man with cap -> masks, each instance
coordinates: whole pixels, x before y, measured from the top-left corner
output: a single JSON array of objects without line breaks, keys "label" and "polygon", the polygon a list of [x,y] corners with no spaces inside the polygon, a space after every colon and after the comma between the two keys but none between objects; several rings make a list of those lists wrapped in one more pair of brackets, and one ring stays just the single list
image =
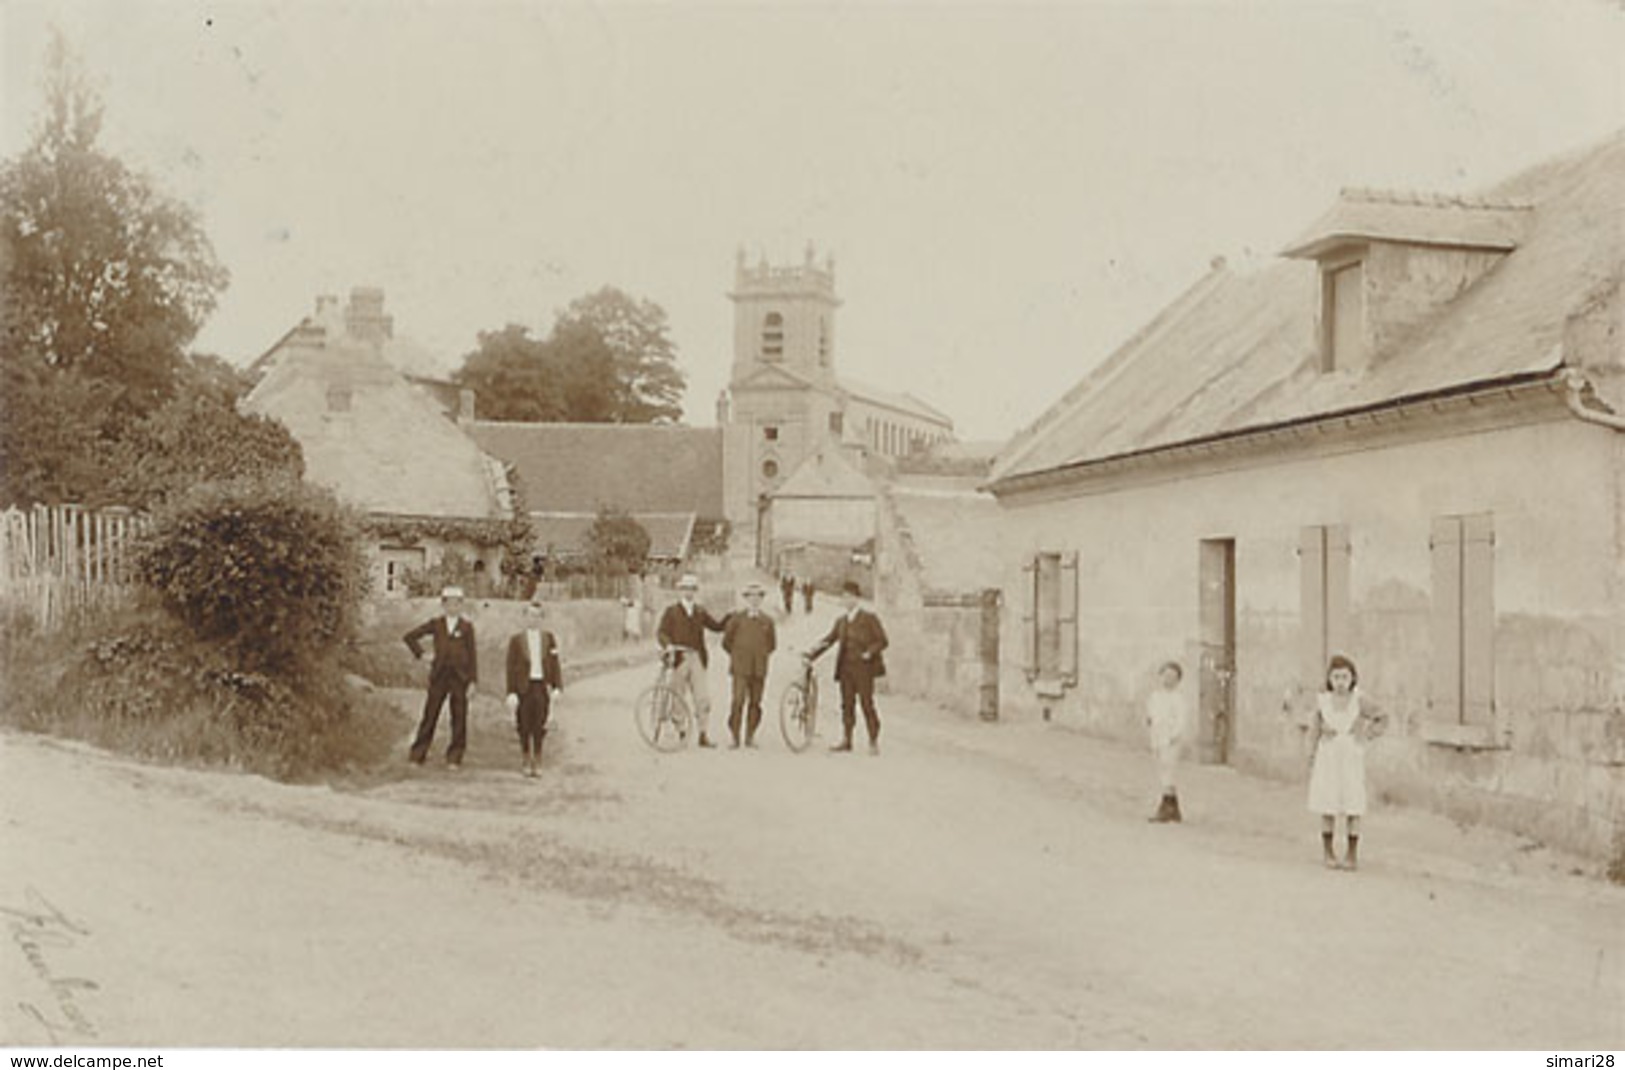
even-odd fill
[{"label": "man with cap", "polygon": [[707,680],[708,656],[704,633],[707,629],[720,632],[725,627],[697,603],[698,579],[691,574],[685,574],[678,583],[679,601],[667,607],[657,628],[657,638],[662,651],[675,650],[674,670],[671,685],[679,691],[688,690],[699,730],[699,746],[709,748],[714,746],[707,734],[710,703]]},{"label": "man with cap", "polygon": [[848,581],[842,586],[843,611],[825,637],[803,657],[814,661],[831,647],[838,645],[835,677],[840,687],[844,735],[842,742],[831,747],[835,751],[851,751],[855,719],[855,707],[861,702],[869,738],[869,753],[877,756],[880,723],[874,700],[874,680],[886,674],[882,654],[889,642],[878,616],[860,606],[860,589],[855,582]]},{"label": "man with cap", "polygon": [[421,638],[432,637],[433,651],[425,707],[410,753],[412,762],[422,765],[432,743],[441,710],[450,697],[452,737],[446,753],[447,765],[454,770],[460,768],[466,742],[468,691],[477,681],[477,652],[473,623],[463,617],[464,593],[460,587],[445,587],[442,592],[442,614],[406,633],[403,639],[415,658],[422,660]]},{"label": "man with cap", "polygon": [[730,656],[730,671],[732,679],[731,707],[729,721],[733,749],[739,748],[742,715],[748,700],[749,711],[744,740],[746,747],[756,747],[755,736],[762,718],[762,699],[769,659],[776,647],[776,628],[770,616],[761,610],[766,588],[754,581],[747,584],[743,592],[747,607],[744,611],[729,614],[725,620],[721,646]]}]

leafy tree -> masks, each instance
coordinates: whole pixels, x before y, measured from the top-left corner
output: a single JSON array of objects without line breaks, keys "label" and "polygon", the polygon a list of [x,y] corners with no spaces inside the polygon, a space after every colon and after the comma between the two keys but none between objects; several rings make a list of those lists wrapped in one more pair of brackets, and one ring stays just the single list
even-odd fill
[{"label": "leafy tree", "polygon": [[676,363],[676,349],[670,338],[665,310],[652,301],[633,297],[610,285],[595,292],[574,300],[559,316],[554,329],[555,337],[569,330],[584,328],[602,340],[612,358],[615,390],[611,420],[620,423],[665,423],[678,421],[682,414],[681,401],[687,380]]},{"label": "leafy tree", "polygon": [[92,504],[108,499],[120,438],[177,394],[193,389],[223,397],[234,389],[216,358],[187,359],[183,354],[227,281],[192,209],[159,193],[148,180],[97,147],[105,109],[58,33],[48,46],[43,118],[23,152],[0,165],[0,398],[0,502],[77,501]]},{"label": "leafy tree", "polygon": [[231,402],[196,386],[141,419],[109,449],[110,473],[104,496],[115,503],[147,507],[203,483],[235,479],[300,479],[305,471],[301,446],[280,422],[258,415],[240,413]]},{"label": "leafy tree", "polygon": [[478,349],[464,357],[463,366],[452,376],[456,382],[475,391],[478,397],[480,414],[483,418],[501,421],[555,422],[568,419],[561,378],[544,341],[530,337],[527,327],[511,324],[498,331],[482,331],[477,335]]},{"label": "leafy tree", "polygon": [[651,539],[646,529],[631,515],[621,510],[601,507],[589,532],[588,538],[593,570],[602,575],[624,574],[641,570],[646,563],[651,545]]},{"label": "leafy tree", "polygon": [[0,166],[0,289],[6,296],[0,315],[0,356],[6,364],[31,363],[112,383],[117,416],[138,417],[172,396],[184,353],[228,281],[191,207],[163,195],[144,177],[98,147],[105,108],[57,33],[48,49],[44,116],[22,154]]},{"label": "leafy tree", "polygon": [[626,423],[672,422],[680,417],[684,376],[675,363],[675,350],[668,337],[664,311],[651,301],[633,299],[617,289],[607,287],[573,302],[558,317],[547,339],[533,339],[525,327],[514,325],[478,335],[478,348],[467,356],[453,379],[478,393],[482,415],[493,420],[548,422]]}]

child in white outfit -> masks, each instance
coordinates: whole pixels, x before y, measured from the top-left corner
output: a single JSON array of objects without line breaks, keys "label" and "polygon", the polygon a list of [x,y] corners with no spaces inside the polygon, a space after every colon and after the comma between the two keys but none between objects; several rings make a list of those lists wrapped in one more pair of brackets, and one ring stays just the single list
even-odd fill
[{"label": "child in white outfit", "polygon": [[1176,771],[1186,729],[1185,703],[1179,689],[1182,679],[1182,670],[1177,662],[1168,661],[1159,668],[1159,687],[1148,696],[1145,716],[1151,750],[1156,762],[1161,790],[1161,798],[1157,811],[1149,820],[1156,823],[1178,822],[1182,820],[1177,792]]},{"label": "child in white outfit", "polygon": [[[1326,690],[1318,695],[1314,728],[1315,745],[1308,792],[1308,810],[1322,815],[1323,863],[1329,868],[1358,869],[1359,820],[1367,808],[1365,777],[1365,745],[1382,732],[1385,719],[1372,702],[1363,699],[1357,690],[1358,673],[1352,660],[1338,654],[1329,661]],[[1336,816],[1345,815],[1347,851],[1344,861],[1339,863],[1333,847]]]}]

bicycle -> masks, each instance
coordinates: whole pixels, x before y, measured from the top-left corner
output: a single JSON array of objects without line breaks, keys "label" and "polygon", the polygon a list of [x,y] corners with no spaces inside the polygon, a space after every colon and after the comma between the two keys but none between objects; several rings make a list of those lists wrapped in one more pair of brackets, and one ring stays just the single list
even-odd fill
[{"label": "bicycle", "polygon": [[803,655],[800,675],[788,685],[781,698],[779,713],[781,732],[786,743],[792,752],[799,753],[808,747],[816,735],[817,687],[812,660]]},{"label": "bicycle", "polygon": [[641,736],[650,747],[663,752],[675,751],[686,745],[691,721],[691,712],[687,700],[671,681],[681,655],[696,653],[686,648],[672,647],[662,650],[660,657],[661,667],[655,682],[638,695],[634,703],[634,719]]}]

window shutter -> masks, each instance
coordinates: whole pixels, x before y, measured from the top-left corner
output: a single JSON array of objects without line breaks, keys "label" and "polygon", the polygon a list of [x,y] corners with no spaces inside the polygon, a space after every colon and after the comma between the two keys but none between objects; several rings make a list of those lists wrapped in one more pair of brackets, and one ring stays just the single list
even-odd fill
[{"label": "window shutter", "polygon": [[1495,629],[1494,590],[1494,535],[1492,514],[1479,514],[1462,518],[1462,610],[1461,614],[1462,684],[1462,721],[1469,724],[1489,726],[1494,725],[1494,651]]},{"label": "window shutter", "polygon": [[1341,653],[1351,656],[1350,643],[1350,543],[1347,525],[1338,524],[1325,527],[1325,654],[1327,661],[1332,654]]},{"label": "window shutter", "polygon": [[1073,684],[1077,683],[1079,662],[1079,623],[1078,554],[1074,552],[1062,555],[1060,562],[1059,589],[1059,671],[1066,683]]},{"label": "window shutter", "polygon": [[1038,676],[1037,656],[1037,600],[1038,562],[1035,556],[1026,559],[1022,565],[1021,616],[1021,646],[1023,671],[1029,682]]},{"label": "window shutter", "polygon": [[1325,627],[1325,610],[1324,529],[1317,525],[1300,528],[1298,553],[1300,561],[1300,672],[1304,686],[1311,692],[1320,688],[1327,661]]},{"label": "window shutter", "polygon": [[1460,517],[1437,517],[1433,522],[1430,543],[1432,567],[1432,670],[1430,675],[1429,704],[1431,719],[1457,724],[1461,717],[1461,523]]}]

